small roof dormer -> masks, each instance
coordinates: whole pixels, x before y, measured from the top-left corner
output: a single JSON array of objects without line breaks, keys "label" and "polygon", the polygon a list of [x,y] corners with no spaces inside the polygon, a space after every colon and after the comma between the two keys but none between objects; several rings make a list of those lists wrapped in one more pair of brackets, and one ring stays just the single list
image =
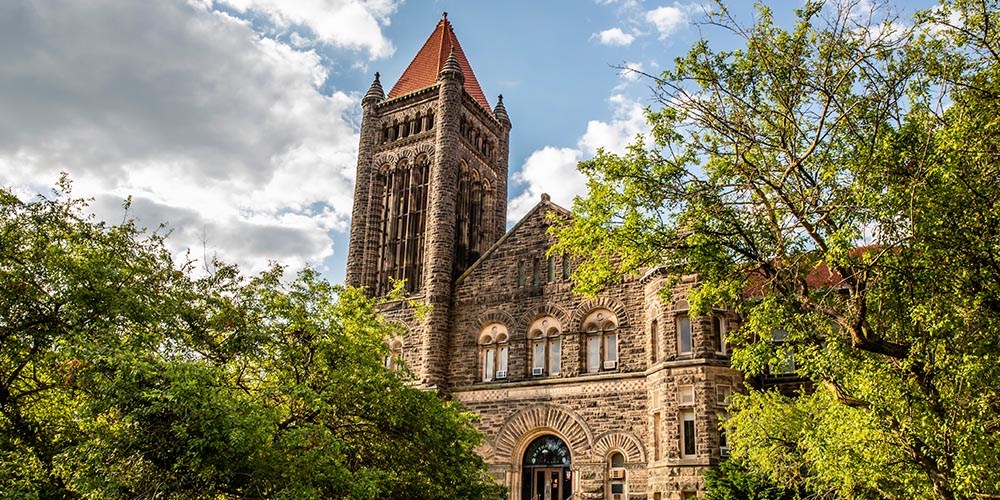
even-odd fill
[{"label": "small roof dormer", "polygon": [[399,79],[389,92],[388,99],[399,97],[431,86],[437,83],[439,74],[453,51],[464,78],[464,88],[484,109],[492,115],[492,109],[481,88],[447,17],[445,12],[441,19],[428,39]]}]

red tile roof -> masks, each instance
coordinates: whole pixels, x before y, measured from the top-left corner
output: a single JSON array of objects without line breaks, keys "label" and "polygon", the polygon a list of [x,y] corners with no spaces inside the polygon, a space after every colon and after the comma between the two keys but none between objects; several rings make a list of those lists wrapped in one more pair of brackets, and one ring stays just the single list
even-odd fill
[{"label": "red tile roof", "polygon": [[452,26],[445,13],[433,32],[388,94],[389,99],[404,95],[430,86],[436,83],[441,68],[447,59],[453,47],[464,76],[464,88],[474,99],[488,111],[492,113],[492,109],[489,104],[455,35]]}]

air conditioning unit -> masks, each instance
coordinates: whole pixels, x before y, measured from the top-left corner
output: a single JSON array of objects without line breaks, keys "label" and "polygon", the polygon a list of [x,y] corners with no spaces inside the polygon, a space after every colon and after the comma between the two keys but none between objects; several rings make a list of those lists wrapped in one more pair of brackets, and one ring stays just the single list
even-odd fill
[{"label": "air conditioning unit", "polygon": [[610,479],[615,480],[620,480],[624,479],[625,475],[625,470],[623,469],[611,469],[610,472]]},{"label": "air conditioning unit", "polygon": [[543,375],[543,368],[537,367],[532,369],[532,375],[535,376],[539,376]]},{"label": "air conditioning unit", "polygon": [[507,372],[506,370],[496,371],[496,379],[506,379],[507,377]]},{"label": "air conditioning unit", "polygon": [[602,368],[610,370],[611,369],[615,369],[617,366],[617,361],[605,361]]}]

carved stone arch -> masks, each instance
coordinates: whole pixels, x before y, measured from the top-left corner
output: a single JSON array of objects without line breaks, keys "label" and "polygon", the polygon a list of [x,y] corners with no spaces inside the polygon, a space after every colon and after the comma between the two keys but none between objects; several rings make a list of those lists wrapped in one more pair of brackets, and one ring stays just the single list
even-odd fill
[{"label": "carved stone arch", "polygon": [[518,333],[526,333],[528,329],[537,318],[548,315],[555,317],[561,323],[564,334],[570,326],[567,322],[570,317],[563,309],[558,306],[551,304],[544,304],[523,314],[520,320],[517,324]]},{"label": "carved stone arch", "polygon": [[613,452],[617,451],[623,454],[627,463],[633,464],[638,463],[642,464],[646,463],[645,453],[644,448],[641,442],[633,433],[625,432],[615,432],[602,435],[596,440],[592,448],[591,461],[601,463],[606,462],[609,455]]},{"label": "carved stone arch", "polygon": [[517,326],[513,316],[509,313],[505,311],[495,310],[484,312],[476,320],[475,326],[477,333],[488,324],[495,323],[499,323],[505,325],[509,331]]},{"label": "carved stone arch", "polygon": [[477,446],[475,450],[478,455],[482,457],[485,461],[490,462],[495,454],[495,448],[492,441],[487,438],[483,438],[482,442]]},{"label": "carved stone arch", "polygon": [[544,434],[554,434],[566,443],[574,457],[584,457],[589,456],[593,440],[593,434],[586,422],[570,409],[559,405],[549,403],[532,405],[519,411],[507,419],[494,440],[494,456],[502,462],[519,463],[524,450],[533,439]]},{"label": "carved stone arch", "polygon": [[392,152],[387,152],[374,158],[373,161],[378,164],[391,168],[397,164],[400,159],[400,155],[398,151],[390,151]]},{"label": "carved stone arch", "polygon": [[422,154],[426,154],[429,158],[429,159],[433,160],[435,150],[433,144],[423,143],[415,146],[412,150],[415,156],[419,156]]},{"label": "carved stone arch", "polygon": [[588,300],[579,306],[574,312],[571,324],[578,332],[583,330],[583,322],[591,312],[597,309],[607,309],[613,312],[616,316],[618,320],[618,327],[620,328],[633,325],[633,318],[630,317],[624,304],[617,300],[607,297],[599,297]]}]

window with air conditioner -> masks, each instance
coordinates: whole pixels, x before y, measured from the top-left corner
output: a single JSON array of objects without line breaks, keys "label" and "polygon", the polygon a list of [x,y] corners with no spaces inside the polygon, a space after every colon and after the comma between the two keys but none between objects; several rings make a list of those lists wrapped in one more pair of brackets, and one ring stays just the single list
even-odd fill
[{"label": "window with air conditioner", "polygon": [[492,323],[485,326],[481,332],[479,338],[481,373],[482,381],[487,382],[497,379],[506,378],[509,348],[507,330],[504,326],[498,323]]},{"label": "window with air conditioner", "polygon": [[557,318],[548,315],[535,319],[529,328],[528,336],[531,347],[532,358],[531,362],[532,370],[532,376],[555,376],[561,374],[561,334],[562,330],[561,324]]},{"label": "window with air conditioner", "polygon": [[586,349],[587,371],[592,373],[604,370],[614,370],[618,368],[618,318],[613,312],[607,309],[597,309],[589,314],[584,320],[583,329],[586,335]]}]

